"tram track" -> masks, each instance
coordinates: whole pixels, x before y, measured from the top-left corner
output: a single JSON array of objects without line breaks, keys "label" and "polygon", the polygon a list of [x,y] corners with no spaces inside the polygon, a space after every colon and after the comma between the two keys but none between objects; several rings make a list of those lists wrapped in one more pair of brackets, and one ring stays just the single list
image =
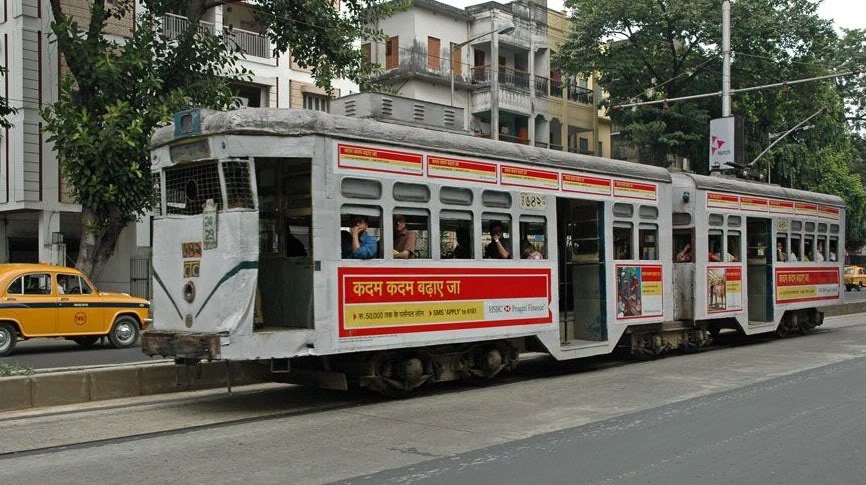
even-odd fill
[{"label": "tram track", "polygon": [[[62,411],[37,415],[15,416],[0,420],[0,426],[19,422],[26,427],[26,420],[57,419],[86,419],[91,415],[129,410],[153,408],[158,412],[159,406],[205,408],[214,404],[228,404],[227,399],[255,400],[279,399],[278,394],[288,392],[301,393],[290,397],[292,402],[304,407],[275,411],[260,411],[248,416],[158,430],[61,443],[53,445],[20,449],[0,452],[0,460],[4,460],[141,441],[151,439],[220,429],[229,427],[346,410],[387,401],[378,395],[358,392],[339,393],[301,387],[288,386],[284,388],[260,390],[244,393],[199,397],[191,399],[177,398]],[[489,383],[487,387],[497,387],[515,384],[529,380],[613,369],[631,364],[646,363],[620,357],[614,354],[560,363],[543,354],[538,354],[525,360],[517,370]],[[774,337],[742,337],[731,333],[724,336],[720,343],[705,347],[701,352],[711,352],[726,349],[772,343],[778,339]],[[421,390],[413,398],[423,398],[434,394],[472,392],[475,387],[443,384]],[[835,327],[813,331],[814,336],[835,332]]]}]

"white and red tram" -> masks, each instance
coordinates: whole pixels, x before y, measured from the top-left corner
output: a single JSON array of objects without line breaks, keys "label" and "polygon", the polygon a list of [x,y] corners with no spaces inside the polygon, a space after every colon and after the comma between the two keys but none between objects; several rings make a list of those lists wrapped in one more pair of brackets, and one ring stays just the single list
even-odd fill
[{"label": "white and red tram", "polygon": [[[844,204],[840,198],[740,181],[671,173],[661,168],[372,121],[297,110],[247,109],[228,112],[191,111],[177,114],[174,125],[161,129],[153,139],[152,160],[161,200],[153,224],[154,324],[144,337],[143,351],[191,362],[210,359],[268,362],[274,379],[343,388],[353,383],[385,392],[405,392],[423,384],[459,378],[485,379],[515,365],[521,351],[544,351],[561,360],[610,353],[619,345],[646,357],[677,348],[701,348],[722,327],[738,328],[746,333],[806,331],[821,322],[820,306],[837,302],[841,296],[841,249],[844,245]],[[797,262],[775,260],[773,249],[778,239]],[[355,223],[367,223],[354,247],[351,232]],[[414,241],[409,259],[404,247],[407,230]]]}]

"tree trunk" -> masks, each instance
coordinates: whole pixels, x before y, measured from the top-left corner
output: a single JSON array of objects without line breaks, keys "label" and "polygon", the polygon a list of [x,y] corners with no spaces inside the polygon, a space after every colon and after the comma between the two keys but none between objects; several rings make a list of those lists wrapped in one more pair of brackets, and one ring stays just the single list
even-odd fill
[{"label": "tree trunk", "polygon": [[105,264],[115,251],[119,236],[124,227],[119,213],[112,212],[108,218],[103,220],[91,209],[84,207],[82,211],[82,226],[79,252],[76,264],[77,268],[93,279],[100,274]]}]

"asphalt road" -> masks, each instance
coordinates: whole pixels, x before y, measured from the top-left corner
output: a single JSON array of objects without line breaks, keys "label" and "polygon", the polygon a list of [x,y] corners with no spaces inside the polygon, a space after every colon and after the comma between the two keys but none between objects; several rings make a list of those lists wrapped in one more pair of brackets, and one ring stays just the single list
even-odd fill
[{"label": "asphalt road", "polygon": [[106,337],[104,345],[98,342],[93,346],[86,349],[71,341],[62,339],[36,339],[19,342],[14,353],[10,356],[0,357],[0,364],[15,365],[36,369],[57,368],[138,362],[152,360],[141,352],[140,345],[125,349],[116,349],[112,347]]},{"label": "asphalt road", "polygon": [[796,485],[862,483],[866,472],[866,412],[866,359],[857,359],[701,398],[689,400],[585,426],[562,430],[475,451],[341,482],[347,484],[507,484],[597,484],[614,485],[637,484],[775,484]]},{"label": "asphalt road", "polygon": [[729,337],[728,345],[701,353],[633,364],[602,357],[563,363],[535,357],[489,387],[435,386],[407,400],[389,401],[365,394],[327,392],[298,386],[265,385],[240,390],[229,396],[222,391],[141,398],[0,414],[0,467],[3,485],[56,482],[89,484],[140,483],[289,483],[293,484],[352,483],[519,483],[523,484],[574,483],[756,483],[765,484],[862,483],[866,472],[866,412],[866,316],[830,318],[816,334],[788,339]]}]

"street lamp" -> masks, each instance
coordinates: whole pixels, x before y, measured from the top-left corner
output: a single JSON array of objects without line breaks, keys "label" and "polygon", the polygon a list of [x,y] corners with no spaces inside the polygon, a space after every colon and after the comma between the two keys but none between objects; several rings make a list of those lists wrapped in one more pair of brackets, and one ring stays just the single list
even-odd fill
[{"label": "street lamp", "polygon": [[495,34],[508,35],[512,33],[516,28],[512,25],[508,25],[497,29],[483,33],[453,47],[451,49],[449,57],[450,69],[450,86],[451,100],[450,104],[453,108],[454,86],[453,56],[454,52],[476,40],[487,35]]}]

